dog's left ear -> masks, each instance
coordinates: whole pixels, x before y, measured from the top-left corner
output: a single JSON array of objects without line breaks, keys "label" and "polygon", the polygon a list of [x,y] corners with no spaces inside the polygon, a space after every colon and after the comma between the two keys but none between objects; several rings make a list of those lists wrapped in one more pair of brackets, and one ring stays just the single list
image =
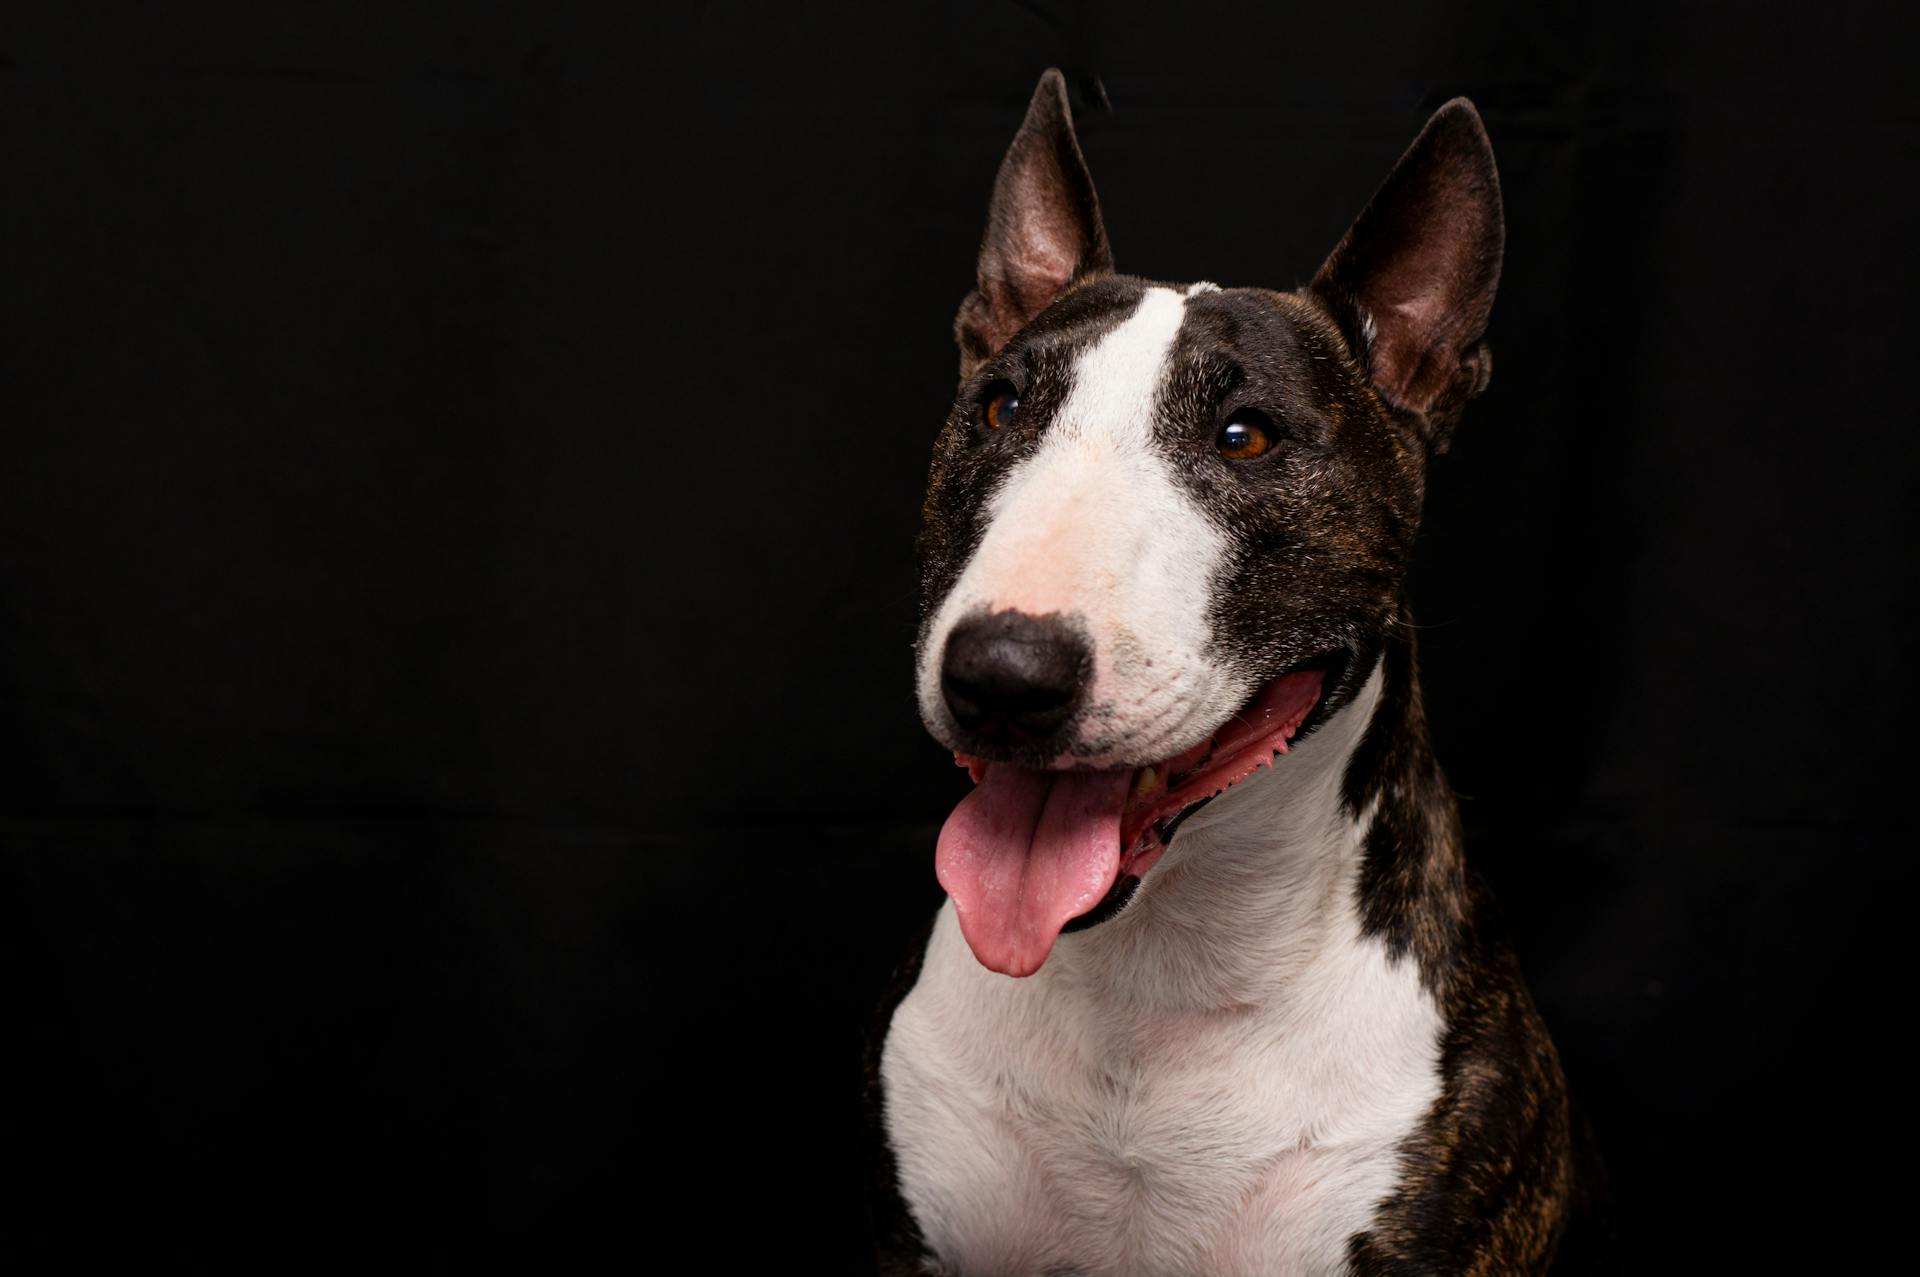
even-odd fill
[{"label": "dog's left ear", "polygon": [[978,260],[975,289],[963,300],[955,324],[963,378],[1000,349],[1077,277],[1113,269],[1093,183],[1073,131],[1065,79],[1056,68],[1042,74],[1023,122],[998,170]]},{"label": "dog's left ear", "polygon": [[1491,372],[1491,355],[1482,339],[1500,274],[1504,234],[1499,182],[1491,145],[1479,116],[1467,98],[1455,98],[1436,112],[1316,275],[1311,287],[1329,306],[1384,399],[1413,418],[1433,451],[1441,452],[1466,400],[1484,390]]}]

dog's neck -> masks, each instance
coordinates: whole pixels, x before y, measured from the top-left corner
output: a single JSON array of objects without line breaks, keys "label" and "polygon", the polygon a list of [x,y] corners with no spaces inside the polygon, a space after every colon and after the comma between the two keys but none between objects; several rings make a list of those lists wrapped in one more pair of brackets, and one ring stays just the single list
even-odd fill
[{"label": "dog's neck", "polygon": [[1067,938],[1056,951],[1057,976],[1072,980],[1115,1012],[1150,1017],[1173,1011],[1224,1012],[1285,1002],[1362,934],[1381,938],[1395,958],[1416,947],[1426,976],[1432,944],[1411,944],[1407,938],[1424,932],[1444,948],[1461,873],[1454,802],[1431,756],[1410,639],[1395,639],[1358,684],[1352,696],[1295,749],[1190,817],[1127,911],[1101,927]]}]

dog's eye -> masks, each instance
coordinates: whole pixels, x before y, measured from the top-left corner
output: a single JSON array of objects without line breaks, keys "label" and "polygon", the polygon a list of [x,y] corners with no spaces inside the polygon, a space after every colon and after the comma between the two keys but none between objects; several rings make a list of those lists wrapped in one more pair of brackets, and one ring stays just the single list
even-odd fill
[{"label": "dog's eye", "polygon": [[1020,401],[1018,391],[1010,382],[998,381],[988,386],[983,397],[983,420],[988,429],[997,431],[1003,429],[1012,423],[1018,411]]},{"label": "dog's eye", "polygon": [[1272,447],[1273,431],[1271,422],[1264,414],[1252,409],[1242,409],[1235,412],[1221,428],[1216,438],[1216,448],[1222,456],[1232,460],[1251,460],[1264,454]]}]

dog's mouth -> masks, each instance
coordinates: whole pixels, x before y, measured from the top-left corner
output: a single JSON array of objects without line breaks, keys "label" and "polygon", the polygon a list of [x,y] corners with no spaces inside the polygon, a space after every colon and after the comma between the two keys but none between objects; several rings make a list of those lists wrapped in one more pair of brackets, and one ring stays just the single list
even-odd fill
[{"label": "dog's mouth", "polygon": [[936,857],[937,878],[952,899],[964,937],[983,966],[1011,976],[1029,976],[1043,965],[1059,935],[1103,922],[1123,910],[1142,878],[1164,853],[1181,823],[1204,804],[1278,760],[1321,708],[1324,694],[1337,680],[1339,660],[1329,657],[1297,668],[1270,681],[1206,740],[1177,756],[1143,767],[1106,769],[1033,769],[956,754],[956,763],[967,767],[977,786],[954,810],[940,833]]}]

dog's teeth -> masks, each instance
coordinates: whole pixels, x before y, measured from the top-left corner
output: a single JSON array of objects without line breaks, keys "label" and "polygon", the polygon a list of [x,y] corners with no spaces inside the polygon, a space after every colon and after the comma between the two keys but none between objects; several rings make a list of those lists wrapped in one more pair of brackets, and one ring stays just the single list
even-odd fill
[{"label": "dog's teeth", "polygon": [[1161,786],[1161,779],[1154,767],[1149,766],[1142,769],[1137,780],[1135,793],[1137,797],[1144,798],[1149,796]]}]

